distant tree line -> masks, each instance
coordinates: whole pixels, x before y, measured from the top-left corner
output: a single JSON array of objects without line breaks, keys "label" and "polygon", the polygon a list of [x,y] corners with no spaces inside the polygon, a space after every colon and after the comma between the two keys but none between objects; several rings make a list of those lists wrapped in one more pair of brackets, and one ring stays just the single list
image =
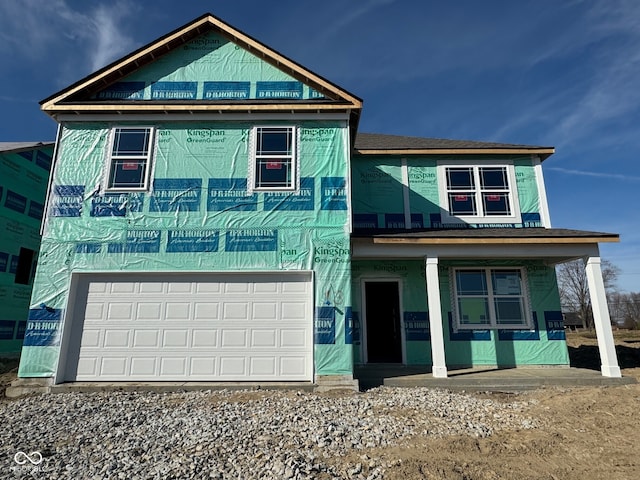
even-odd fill
[{"label": "distant tree line", "polygon": [[[563,313],[575,315],[582,323],[583,328],[594,329],[593,315],[584,262],[580,260],[559,264],[556,269]],[[612,324],[631,329],[640,329],[640,292],[623,293],[618,291],[616,283],[620,269],[608,260],[603,260],[601,266],[610,314]]]}]

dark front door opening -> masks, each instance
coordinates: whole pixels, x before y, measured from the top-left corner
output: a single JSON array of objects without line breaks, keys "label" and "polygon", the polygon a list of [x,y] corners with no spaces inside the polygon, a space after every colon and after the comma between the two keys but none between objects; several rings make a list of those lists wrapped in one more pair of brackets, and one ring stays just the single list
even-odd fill
[{"label": "dark front door opening", "polygon": [[394,281],[375,281],[365,283],[366,326],[367,344],[367,363],[402,363],[402,346],[399,295],[399,283]]}]

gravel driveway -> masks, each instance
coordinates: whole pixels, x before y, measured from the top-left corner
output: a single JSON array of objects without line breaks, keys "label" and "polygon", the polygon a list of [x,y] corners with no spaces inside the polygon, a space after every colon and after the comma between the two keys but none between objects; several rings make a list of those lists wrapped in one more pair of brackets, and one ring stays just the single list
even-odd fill
[{"label": "gravel driveway", "polygon": [[117,392],[53,394],[0,402],[0,450],[5,464],[0,470],[0,478],[149,479],[193,478],[236,479],[302,479],[335,478],[380,479],[394,464],[375,456],[376,447],[402,445],[415,436],[438,436],[464,434],[483,438],[500,429],[531,429],[538,425],[524,413],[529,405],[526,401],[504,402],[477,396],[423,388],[398,389],[379,388],[363,393],[337,393],[319,394],[285,391],[215,391],[176,393],[139,393]]}]

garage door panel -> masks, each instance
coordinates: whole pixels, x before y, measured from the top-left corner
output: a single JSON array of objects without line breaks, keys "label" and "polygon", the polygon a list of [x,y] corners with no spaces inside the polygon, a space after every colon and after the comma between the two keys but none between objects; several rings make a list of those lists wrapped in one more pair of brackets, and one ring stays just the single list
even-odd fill
[{"label": "garage door panel", "polygon": [[152,377],[156,376],[157,360],[155,357],[132,357],[131,360],[131,371],[130,373],[132,377]]},{"label": "garage door panel", "polygon": [[279,288],[278,288],[280,284],[276,282],[265,282],[263,283],[259,283],[254,285],[254,293],[259,294],[274,294],[279,293]]},{"label": "garage door panel", "polygon": [[222,291],[220,282],[197,282],[196,293],[203,294],[214,294],[223,292]]},{"label": "garage door panel", "polygon": [[221,348],[236,348],[240,347],[245,348],[247,347],[247,331],[243,329],[236,329],[226,328],[221,331]]},{"label": "garage door panel", "polygon": [[166,283],[160,282],[140,282],[138,290],[140,294],[161,294],[165,293],[165,289]]},{"label": "garage door panel", "polygon": [[190,345],[194,348],[205,348],[209,349],[217,347],[218,343],[218,330],[214,329],[193,329],[192,344]]},{"label": "garage door panel", "polygon": [[130,346],[129,344],[130,330],[105,330],[104,343],[103,348],[107,349],[110,348],[125,348]]},{"label": "garage door panel", "polygon": [[100,364],[100,375],[105,376],[123,378],[129,375],[127,366],[130,359],[125,353],[119,356],[103,357],[102,356]]},{"label": "garage door panel", "polygon": [[86,311],[85,320],[102,320],[104,317],[105,309],[103,303],[91,303],[86,305]]},{"label": "garage door panel", "polygon": [[83,311],[75,312],[73,322],[83,329],[79,345],[70,350],[80,352],[67,367],[69,380],[189,381],[311,380],[313,363],[312,326],[312,282],[309,274],[187,274],[183,275],[107,274],[87,275],[84,285],[85,296],[77,301]]},{"label": "garage door panel", "polygon": [[238,320],[249,321],[249,306],[246,302],[238,303],[225,302],[223,306],[223,320]]},{"label": "garage door panel", "polygon": [[220,370],[219,374],[221,378],[227,377],[231,377],[235,379],[243,379],[247,377],[247,369],[246,371],[247,358],[243,356],[220,356]]},{"label": "garage door panel", "polygon": [[78,360],[77,367],[77,375],[79,376],[96,377],[99,373],[97,367],[100,359],[96,356],[85,355]]},{"label": "garage door panel", "polygon": [[278,302],[252,302],[252,318],[257,321],[276,321],[279,315]]},{"label": "garage door panel", "polygon": [[165,319],[166,321],[177,320],[189,320],[190,316],[191,308],[191,304],[183,302],[166,302],[166,310]]},{"label": "garage door panel", "polygon": [[271,377],[273,378],[277,377],[277,359],[274,355],[269,357],[250,357],[250,367],[249,376]]},{"label": "garage door panel", "polygon": [[89,348],[94,347],[96,348],[101,346],[100,341],[101,343],[101,335],[102,331],[100,330],[85,328],[82,333],[81,344],[84,346]]},{"label": "garage door panel", "polygon": [[178,329],[168,329],[163,331],[163,337],[162,348],[181,348],[183,349],[189,347],[189,332],[185,329],[178,330]]},{"label": "garage door panel", "polygon": [[280,348],[304,348],[309,346],[308,337],[306,330],[302,329],[289,328],[280,331]]},{"label": "garage door panel", "polygon": [[133,312],[135,311],[132,303],[127,302],[125,303],[112,303],[108,305],[107,314],[107,319],[116,321],[121,320],[130,321],[134,319]]},{"label": "garage door panel", "polygon": [[274,329],[254,329],[251,333],[251,347],[256,348],[263,348],[268,347],[277,348],[277,331]]},{"label": "garage door panel", "polygon": [[136,306],[136,315],[135,320],[139,322],[140,321],[160,321],[163,317],[163,304],[160,302],[149,302],[147,303],[138,303]]},{"label": "garage door panel", "polygon": [[135,329],[133,337],[133,349],[146,348],[151,348],[156,349],[160,347],[160,332],[156,329],[148,329],[144,330],[140,329]]},{"label": "garage door panel", "polygon": [[193,284],[189,282],[172,282],[167,284],[167,293],[170,294],[180,294],[180,295],[192,293],[193,288]]},{"label": "garage door panel", "polygon": [[306,304],[303,302],[283,302],[281,306],[281,317],[283,321],[294,320],[303,320],[306,316]]},{"label": "garage door panel", "polygon": [[197,302],[194,306],[194,320],[219,320],[220,305],[219,303],[205,302]]},{"label": "garage door panel", "polygon": [[224,288],[224,292],[228,294],[239,294],[237,293],[247,294],[251,292],[251,284],[247,282],[232,282],[223,284]]},{"label": "garage door panel", "polygon": [[201,358],[197,357],[195,358],[191,358],[190,376],[199,377],[214,377],[216,374],[216,357],[203,357]]},{"label": "garage door panel", "polygon": [[293,356],[282,358],[280,358],[280,375],[286,377],[303,375],[308,367],[307,363],[308,359],[305,356],[301,355],[297,357]]},{"label": "garage door panel", "polygon": [[163,357],[160,361],[160,377],[183,377],[187,375],[187,358],[183,357]]}]

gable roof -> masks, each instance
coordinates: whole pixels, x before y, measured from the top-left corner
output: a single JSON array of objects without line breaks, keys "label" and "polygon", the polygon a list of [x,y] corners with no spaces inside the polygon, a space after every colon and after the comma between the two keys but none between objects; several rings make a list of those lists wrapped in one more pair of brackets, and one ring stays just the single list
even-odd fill
[{"label": "gable roof", "polygon": [[356,137],[354,149],[357,154],[378,155],[413,155],[458,154],[532,154],[539,155],[542,161],[554,153],[554,147],[532,146],[528,145],[462,140],[454,140],[434,138],[427,138],[391,135],[366,133],[358,132]]},{"label": "gable roof", "polygon": [[[231,112],[236,111],[245,112],[286,110],[291,111],[348,111],[356,124],[362,107],[362,100],[328,80],[316,74],[209,13],[208,13],[146,45],[45,99],[40,102],[42,110],[53,117],[61,113],[116,112],[169,112],[222,111]],[[241,102],[225,101],[133,101],[111,100],[107,102],[89,100],[93,94],[111,85],[144,66],[148,65],[167,53],[174,51],[197,37],[211,31],[214,31],[300,81],[307,84],[324,95],[326,99],[310,100],[298,102],[284,100],[274,101],[250,100]]]}]

